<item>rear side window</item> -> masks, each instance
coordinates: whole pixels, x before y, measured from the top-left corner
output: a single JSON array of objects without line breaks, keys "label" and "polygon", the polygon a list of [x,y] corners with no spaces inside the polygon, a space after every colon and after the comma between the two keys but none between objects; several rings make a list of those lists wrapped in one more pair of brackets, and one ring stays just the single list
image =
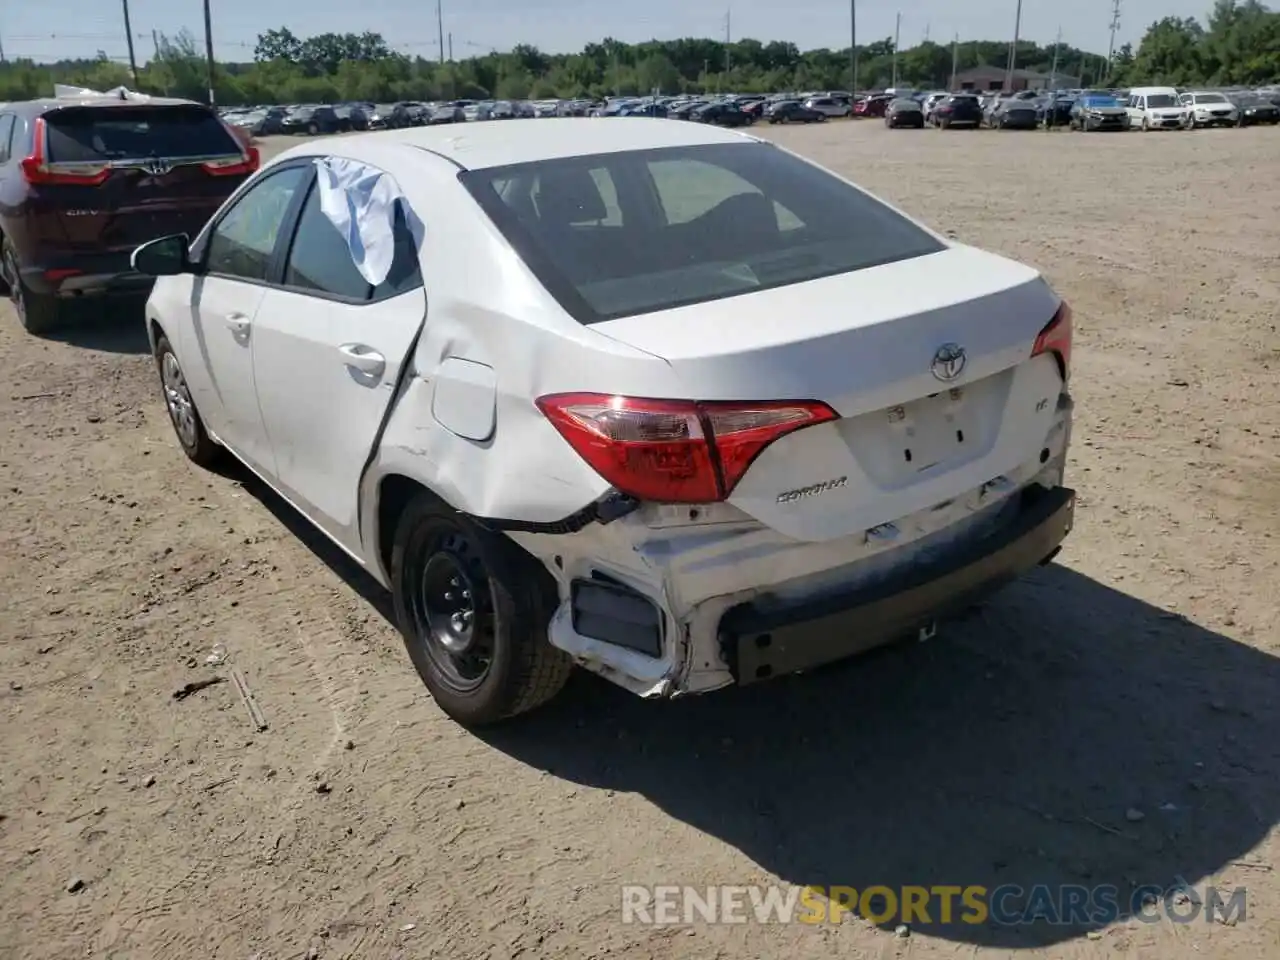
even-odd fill
[{"label": "rear side window", "polygon": [[463,172],[460,179],[553,296],[583,324],[724,298],[839,274],[938,252],[945,248],[940,241],[882,203],[837,178],[767,143],[745,142],[585,156]]},{"label": "rear side window", "polygon": [[47,133],[46,158],[51,162],[89,162],[146,157],[171,158],[216,157],[239,153],[240,148],[234,137],[211,111],[195,105],[115,105],[107,107],[70,107],[49,112],[44,116]]},{"label": "rear side window", "polygon": [[395,254],[389,276],[376,288],[371,287],[356,267],[345,239],[324,213],[320,204],[319,186],[313,186],[303,208],[289,254],[284,277],[285,286],[362,302],[387,298],[422,285],[417,250],[401,210],[397,208],[395,228]]}]

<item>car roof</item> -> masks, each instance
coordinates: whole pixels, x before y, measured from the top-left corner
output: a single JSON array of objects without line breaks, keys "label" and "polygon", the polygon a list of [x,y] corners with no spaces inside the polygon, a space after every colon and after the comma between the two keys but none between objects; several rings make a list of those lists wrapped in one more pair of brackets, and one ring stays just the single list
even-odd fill
[{"label": "car roof", "polygon": [[365,145],[378,148],[395,144],[425,149],[445,157],[463,169],[472,170],[594,154],[755,141],[756,137],[713,126],[672,120],[640,118],[608,119],[549,118],[526,124],[468,124],[461,133],[451,125],[366,133],[343,138],[342,154],[353,155]]}]

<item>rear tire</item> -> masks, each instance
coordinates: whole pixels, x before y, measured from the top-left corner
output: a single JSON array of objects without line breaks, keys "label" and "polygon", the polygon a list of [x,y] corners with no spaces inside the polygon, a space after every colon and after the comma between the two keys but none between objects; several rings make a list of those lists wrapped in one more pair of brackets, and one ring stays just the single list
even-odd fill
[{"label": "rear tire", "polygon": [[191,461],[202,468],[210,469],[219,463],[223,451],[208,435],[192,398],[184,375],[171,345],[165,336],[161,335],[156,341],[155,356],[167,412],[182,450]]},{"label": "rear tire", "polygon": [[397,525],[391,560],[391,580],[396,617],[411,661],[435,701],[447,715],[466,727],[479,727],[497,723],[545,704],[561,690],[573,669],[571,657],[548,643],[546,629],[559,601],[555,583],[544,568],[502,535],[485,529],[424,491],[407,505]]},{"label": "rear tire", "polygon": [[28,334],[42,336],[57,329],[62,319],[60,305],[56,297],[33,293],[21,278],[20,265],[16,251],[9,239],[5,238],[0,254],[3,258],[4,272],[9,278],[6,291],[21,324]]}]

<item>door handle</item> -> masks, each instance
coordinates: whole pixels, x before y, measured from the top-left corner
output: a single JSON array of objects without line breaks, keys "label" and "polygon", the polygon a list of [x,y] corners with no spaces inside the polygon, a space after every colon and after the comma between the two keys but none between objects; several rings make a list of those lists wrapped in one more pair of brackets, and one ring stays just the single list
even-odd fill
[{"label": "door handle", "polygon": [[225,318],[225,323],[235,336],[240,337],[247,336],[250,330],[251,324],[250,320],[246,315],[238,313],[230,313]]},{"label": "door handle", "polygon": [[372,377],[380,377],[386,368],[386,361],[384,356],[371,348],[360,344],[344,344],[338,348],[343,358],[344,365],[359,372]]}]

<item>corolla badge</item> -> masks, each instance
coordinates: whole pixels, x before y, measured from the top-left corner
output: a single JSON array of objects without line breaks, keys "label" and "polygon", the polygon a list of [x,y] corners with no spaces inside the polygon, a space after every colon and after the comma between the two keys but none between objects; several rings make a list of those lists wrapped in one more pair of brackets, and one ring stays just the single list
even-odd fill
[{"label": "corolla badge", "polygon": [[833,490],[841,488],[847,485],[848,475],[830,479],[805,487],[785,491],[777,495],[776,502],[782,504],[789,503],[815,496]]},{"label": "corolla badge", "polygon": [[954,343],[948,343],[939,347],[934,355],[931,366],[931,371],[936,379],[946,382],[954,380],[963,372],[967,361],[967,357],[964,348]]}]

